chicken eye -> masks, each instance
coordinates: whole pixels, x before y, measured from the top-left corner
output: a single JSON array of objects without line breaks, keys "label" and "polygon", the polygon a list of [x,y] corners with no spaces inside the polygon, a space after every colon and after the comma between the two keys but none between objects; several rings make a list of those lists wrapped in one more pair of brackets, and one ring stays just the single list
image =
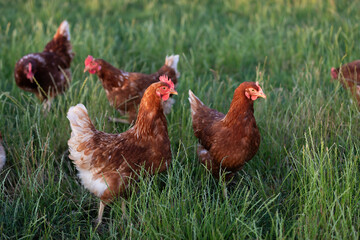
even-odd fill
[{"label": "chicken eye", "polygon": [[162,87],[163,90],[166,90],[166,87]]}]

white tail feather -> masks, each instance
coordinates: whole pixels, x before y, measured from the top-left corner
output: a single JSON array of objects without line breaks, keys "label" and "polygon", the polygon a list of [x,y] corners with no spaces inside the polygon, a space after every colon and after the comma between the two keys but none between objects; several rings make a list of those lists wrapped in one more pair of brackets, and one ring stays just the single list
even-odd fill
[{"label": "white tail feather", "polygon": [[67,118],[69,119],[71,128],[72,130],[71,138],[80,136],[85,137],[89,135],[93,136],[94,132],[93,131],[94,127],[88,115],[88,114],[87,110],[83,104],[77,104],[76,106],[70,107],[70,108],[67,114]]},{"label": "white tail feather", "polygon": [[[92,161],[93,154],[96,149],[90,147],[91,139],[95,134],[94,129],[95,129],[88,115],[87,110],[83,104],[78,104],[70,108],[67,114],[67,118],[69,119],[72,131],[71,136],[68,142],[69,150],[70,153],[69,158],[73,160],[79,173],[78,174],[82,184],[93,193],[100,198],[104,192],[107,188],[107,185],[101,177],[94,177],[94,170],[91,163]],[[86,143],[88,147],[79,149],[79,146],[83,143]]]},{"label": "white tail feather", "polygon": [[179,77],[180,77],[180,73],[178,72],[177,67],[179,60],[179,55],[172,55],[170,56],[166,56],[165,62],[165,66],[166,65],[174,69],[176,73],[176,76]]},{"label": "white tail feather", "polygon": [[69,28],[69,24],[66,20],[62,22],[59,27],[57,31],[57,34],[59,34],[68,38],[66,39],[70,41],[70,33]]}]

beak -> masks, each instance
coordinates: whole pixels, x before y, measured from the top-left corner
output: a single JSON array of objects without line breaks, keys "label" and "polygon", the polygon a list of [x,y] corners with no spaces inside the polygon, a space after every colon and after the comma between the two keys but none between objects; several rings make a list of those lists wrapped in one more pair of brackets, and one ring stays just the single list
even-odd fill
[{"label": "beak", "polygon": [[85,66],[84,71],[84,73],[88,71],[89,69],[89,67],[87,66]]},{"label": "beak", "polygon": [[261,89],[256,95],[256,96],[261,97],[265,99],[267,98],[263,91]]},{"label": "beak", "polygon": [[170,92],[170,94],[177,95],[178,95],[178,92],[176,90],[172,89]]}]

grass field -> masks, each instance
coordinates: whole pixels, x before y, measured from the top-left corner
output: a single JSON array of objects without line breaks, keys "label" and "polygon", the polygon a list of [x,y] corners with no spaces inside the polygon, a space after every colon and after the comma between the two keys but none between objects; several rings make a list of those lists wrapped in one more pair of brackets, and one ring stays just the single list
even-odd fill
[{"label": "grass field", "polygon": [[[360,239],[360,114],[349,93],[336,82],[330,80],[330,68],[360,58],[360,1],[314,0],[285,1],[281,0],[262,1],[234,0],[214,1],[208,0],[176,1],[138,0],[35,1],[3,0],[0,4],[0,129],[4,138],[8,161],[0,175],[0,239],[109,239],[113,238],[136,239]],[[166,173],[139,181],[138,188],[127,201],[127,218],[122,218],[121,199],[105,209],[105,219],[100,231],[95,231],[92,221],[97,216],[98,199],[81,186],[74,166],[68,158],[67,141],[70,136],[70,127],[66,115],[69,107],[81,102],[88,108],[90,117],[98,129],[113,133],[125,131],[129,126],[107,122],[107,116],[118,116],[115,110],[109,106],[105,93],[97,77],[82,73],[84,60],[88,54],[103,58],[126,71],[154,72],[163,65],[166,55],[180,54],[179,69],[181,73],[176,103],[171,114],[167,116],[173,155],[172,165]],[[187,89],[191,89],[207,104],[226,113],[235,89],[242,81],[259,81],[268,98],[255,101],[255,114],[262,137],[261,145],[257,155],[236,175],[236,184],[229,189],[229,199],[224,199],[222,195],[223,185],[218,183],[198,162],[195,149],[197,143],[192,131]],[[72,64],[73,79],[70,89],[54,101],[50,113],[44,118],[41,105],[34,95],[21,90],[15,85],[13,71],[16,61],[26,53],[42,51],[64,18],[70,22],[73,48],[76,55]]]}]

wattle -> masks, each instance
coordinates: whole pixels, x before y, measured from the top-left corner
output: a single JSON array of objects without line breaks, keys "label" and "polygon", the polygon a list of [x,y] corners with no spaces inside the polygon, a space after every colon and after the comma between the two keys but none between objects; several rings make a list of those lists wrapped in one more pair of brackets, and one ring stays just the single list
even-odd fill
[{"label": "wattle", "polygon": [[162,97],[163,101],[165,101],[169,99],[169,94],[164,95]]}]

